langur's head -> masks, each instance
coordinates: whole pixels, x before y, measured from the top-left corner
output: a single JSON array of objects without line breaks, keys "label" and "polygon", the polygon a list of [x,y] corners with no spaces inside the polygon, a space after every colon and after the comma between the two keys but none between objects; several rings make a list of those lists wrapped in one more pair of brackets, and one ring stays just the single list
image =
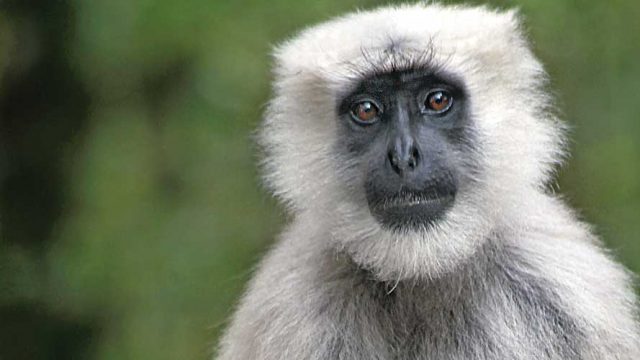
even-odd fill
[{"label": "langur's head", "polygon": [[562,128],[549,112],[549,98],[543,91],[545,72],[530,51],[514,12],[497,12],[484,8],[446,7],[435,5],[415,5],[359,12],[308,29],[276,50],[274,94],[259,137],[265,152],[264,170],[267,183],[301,221],[314,222],[326,230],[327,245],[350,255],[356,263],[383,280],[439,277],[462,263],[477,251],[495,227],[517,219],[520,200],[545,186],[561,154]]}]

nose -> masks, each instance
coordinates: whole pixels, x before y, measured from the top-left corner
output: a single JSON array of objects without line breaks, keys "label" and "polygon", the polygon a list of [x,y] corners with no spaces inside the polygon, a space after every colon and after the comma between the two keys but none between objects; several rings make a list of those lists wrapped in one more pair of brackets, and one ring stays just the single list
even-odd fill
[{"label": "nose", "polygon": [[410,136],[405,136],[397,139],[389,150],[387,158],[390,166],[396,174],[403,176],[413,171],[418,167],[420,160],[420,153],[413,140]]}]

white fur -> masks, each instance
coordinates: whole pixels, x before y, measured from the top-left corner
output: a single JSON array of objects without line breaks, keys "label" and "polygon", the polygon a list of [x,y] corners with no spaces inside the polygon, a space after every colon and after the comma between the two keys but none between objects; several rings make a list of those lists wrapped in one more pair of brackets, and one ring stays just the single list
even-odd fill
[{"label": "white fur", "polygon": [[[330,355],[346,359],[460,359],[473,357],[481,359],[557,359],[569,356],[573,359],[640,359],[634,297],[626,271],[602,252],[598,241],[557,198],[547,193],[545,186],[564,156],[564,128],[550,110],[551,99],[544,90],[546,76],[541,64],[531,53],[515,12],[497,12],[487,8],[418,4],[351,14],[306,30],[276,50],[274,95],[258,138],[265,152],[264,168],[266,183],[295,216],[280,242],[262,264],[221,344],[221,359],[322,359]],[[454,205],[435,226],[400,233],[381,227],[369,212],[362,190],[349,185],[359,181],[336,154],[337,127],[335,109],[339,100],[369,69],[390,66],[410,66],[423,61],[463,80],[470,101],[471,117],[478,138],[476,162],[482,172],[471,186],[459,189]],[[405,340],[421,351],[394,349],[403,333],[395,322],[404,317],[410,322],[414,308],[437,309],[464,303],[461,309],[478,308],[470,316],[481,320],[484,338],[471,336],[475,328],[455,325],[432,314],[422,314],[443,329],[457,329],[455,334],[467,334],[469,343],[462,346],[430,338]],[[390,292],[414,294],[416,287],[427,292],[400,300],[395,318],[387,318],[368,295],[348,289],[362,271],[371,274],[374,283],[385,284]],[[540,334],[530,336],[532,321],[547,303],[569,320],[576,333],[565,348],[554,348],[554,321],[546,319],[532,330]],[[545,298],[547,290],[530,285],[531,293],[542,298],[528,309],[517,296],[523,290],[509,282],[512,277],[529,281],[547,284],[552,301]],[[512,285],[484,278],[493,268]],[[468,291],[487,301],[456,297]],[[451,310],[452,318],[468,319]]]}]

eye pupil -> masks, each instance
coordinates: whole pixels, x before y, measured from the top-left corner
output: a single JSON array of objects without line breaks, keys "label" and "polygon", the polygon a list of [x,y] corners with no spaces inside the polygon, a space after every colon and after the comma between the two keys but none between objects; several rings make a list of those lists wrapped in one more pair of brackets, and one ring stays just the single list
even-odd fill
[{"label": "eye pupil", "polygon": [[441,113],[446,111],[450,108],[452,101],[451,96],[447,92],[443,91],[434,91],[427,96],[426,104],[425,104],[428,109],[436,112]]},{"label": "eye pupil", "polygon": [[369,101],[363,101],[358,103],[353,107],[352,111],[352,115],[358,122],[365,123],[371,123],[376,120],[379,113],[379,109],[377,107],[373,102]]}]

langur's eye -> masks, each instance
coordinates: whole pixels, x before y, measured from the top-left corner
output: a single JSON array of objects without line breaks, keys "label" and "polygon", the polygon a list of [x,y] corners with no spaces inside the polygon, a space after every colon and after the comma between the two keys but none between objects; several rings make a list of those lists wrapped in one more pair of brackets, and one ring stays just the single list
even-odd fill
[{"label": "langur's eye", "polygon": [[355,104],[351,110],[351,115],[354,120],[358,123],[363,124],[371,124],[377,121],[380,113],[381,112],[377,105],[372,101],[368,100],[364,100]]},{"label": "langur's eye", "polygon": [[425,108],[429,111],[441,114],[447,111],[451,108],[453,102],[453,98],[447,91],[441,90],[437,90],[429,93],[425,101]]}]

